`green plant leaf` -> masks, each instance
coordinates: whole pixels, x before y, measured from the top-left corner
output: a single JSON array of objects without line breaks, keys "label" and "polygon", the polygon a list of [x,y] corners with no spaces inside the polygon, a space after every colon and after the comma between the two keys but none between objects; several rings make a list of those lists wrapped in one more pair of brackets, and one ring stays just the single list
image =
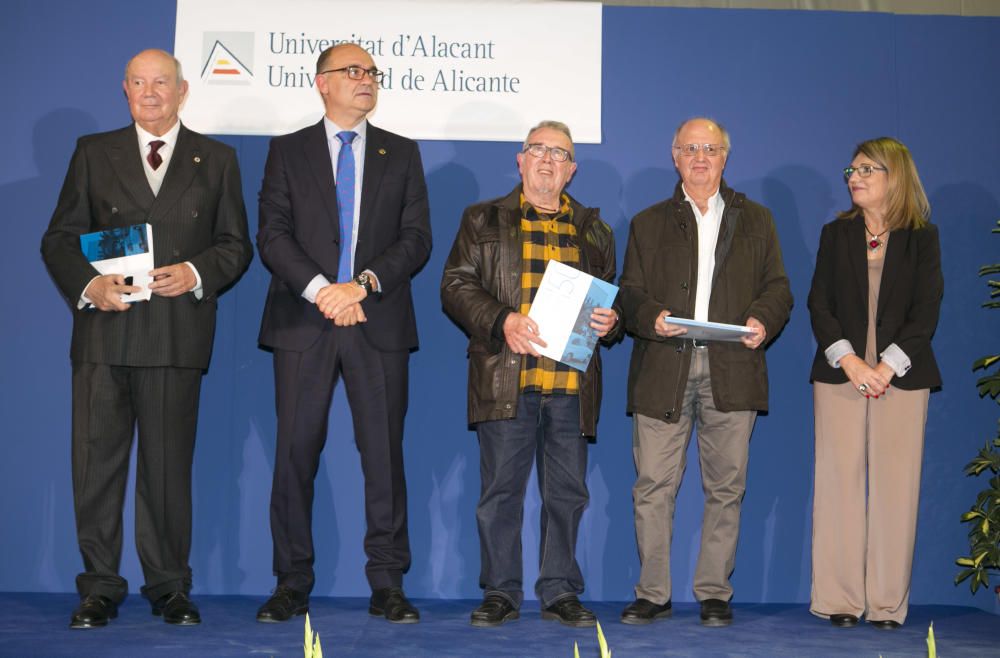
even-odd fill
[{"label": "green plant leaf", "polygon": [[990,355],[984,356],[978,359],[973,363],[972,370],[975,371],[981,369],[987,368],[994,363],[1000,360],[1000,354]]}]

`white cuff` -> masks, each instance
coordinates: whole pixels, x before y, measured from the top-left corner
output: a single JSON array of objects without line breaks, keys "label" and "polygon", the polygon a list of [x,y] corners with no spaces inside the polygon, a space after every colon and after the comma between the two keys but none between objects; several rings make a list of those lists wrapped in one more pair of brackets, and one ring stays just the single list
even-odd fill
[{"label": "white cuff", "polygon": [[311,303],[315,303],[319,291],[330,284],[329,280],[322,274],[318,274],[312,279],[301,295]]},{"label": "white cuff", "polygon": [[191,262],[185,261],[185,264],[188,265],[193,272],[196,278],[196,283],[190,292],[192,292],[198,300],[202,299],[204,294],[203,289],[202,280],[197,269]]},{"label": "white cuff", "polygon": [[834,368],[839,368],[841,359],[846,356],[856,354],[849,340],[845,339],[841,339],[827,347],[824,353],[830,366]]},{"label": "white cuff", "polygon": [[87,284],[82,292],[79,300],[77,304],[77,309],[82,309],[88,306],[92,306],[92,301],[85,295],[86,291],[89,287],[92,282],[102,275],[99,275],[92,278]]},{"label": "white cuff", "polygon": [[904,376],[911,367],[911,362],[908,356],[895,343],[891,343],[880,355],[882,361],[888,365],[895,372],[898,377]]}]

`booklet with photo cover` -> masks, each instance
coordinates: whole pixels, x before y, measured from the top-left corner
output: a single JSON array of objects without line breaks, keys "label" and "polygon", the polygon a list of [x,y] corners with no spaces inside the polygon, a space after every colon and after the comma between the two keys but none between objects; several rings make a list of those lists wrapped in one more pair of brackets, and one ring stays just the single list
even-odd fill
[{"label": "booklet with photo cover", "polygon": [[528,314],[539,325],[539,336],[548,343],[545,348],[535,346],[539,353],[582,371],[586,370],[598,340],[596,333],[590,326],[590,316],[595,308],[611,308],[619,287],[552,259],[548,264]]},{"label": "booklet with photo cover", "polygon": [[153,233],[151,225],[147,223],[128,226],[111,228],[81,235],[80,243],[83,254],[101,274],[122,274],[126,279],[127,284],[143,288],[139,292],[122,295],[122,301],[126,303],[149,300],[152,296],[148,285],[153,281],[149,274],[154,267]]}]

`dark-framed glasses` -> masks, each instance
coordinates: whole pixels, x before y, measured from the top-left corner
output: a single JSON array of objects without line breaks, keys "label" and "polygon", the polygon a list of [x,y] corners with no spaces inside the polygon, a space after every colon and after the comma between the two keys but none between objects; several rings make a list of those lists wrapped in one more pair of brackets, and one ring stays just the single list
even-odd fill
[{"label": "dark-framed glasses", "polygon": [[538,143],[533,143],[527,145],[522,152],[528,153],[534,157],[541,159],[548,153],[553,161],[559,162],[563,162],[573,159],[569,151],[560,147],[554,146],[548,146]]},{"label": "dark-framed glasses", "polygon": [[717,157],[727,150],[723,144],[697,144],[691,143],[689,144],[676,145],[672,148],[685,157],[694,157],[700,150],[708,157]]},{"label": "dark-framed glasses", "polygon": [[381,84],[385,74],[381,71],[374,67],[369,69],[366,69],[360,66],[352,65],[349,66],[321,71],[319,75],[338,72],[346,72],[347,77],[352,80],[362,80],[367,75],[377,84]]},{"label": "dark-framed glasses", "polygon": [[861,165],[857,167],[847,167],[843,169],[843,173],[845,182],[848,182],[851,176],[856,172],[860,177],[865,178],[870,177],[874,171],[878,170],[879,171],[887,172],[889,170],[886,167],[869,165]]}]

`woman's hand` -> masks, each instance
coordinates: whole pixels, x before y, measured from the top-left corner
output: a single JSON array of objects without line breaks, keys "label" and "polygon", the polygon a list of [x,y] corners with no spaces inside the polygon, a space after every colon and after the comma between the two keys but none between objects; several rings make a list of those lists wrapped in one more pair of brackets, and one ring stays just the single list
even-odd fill
[{"label": "woman's hand", "polygon": [[883,370],[882,364],[877,368],[872,368],[863,360],[856,355],[852,354],[843,357],[840,361],[840,365],[851,382],[861,395],[877,398],[884,394],[888,387],[891,377],[886,375],[885,370],[892,371],[886,365]]}]

